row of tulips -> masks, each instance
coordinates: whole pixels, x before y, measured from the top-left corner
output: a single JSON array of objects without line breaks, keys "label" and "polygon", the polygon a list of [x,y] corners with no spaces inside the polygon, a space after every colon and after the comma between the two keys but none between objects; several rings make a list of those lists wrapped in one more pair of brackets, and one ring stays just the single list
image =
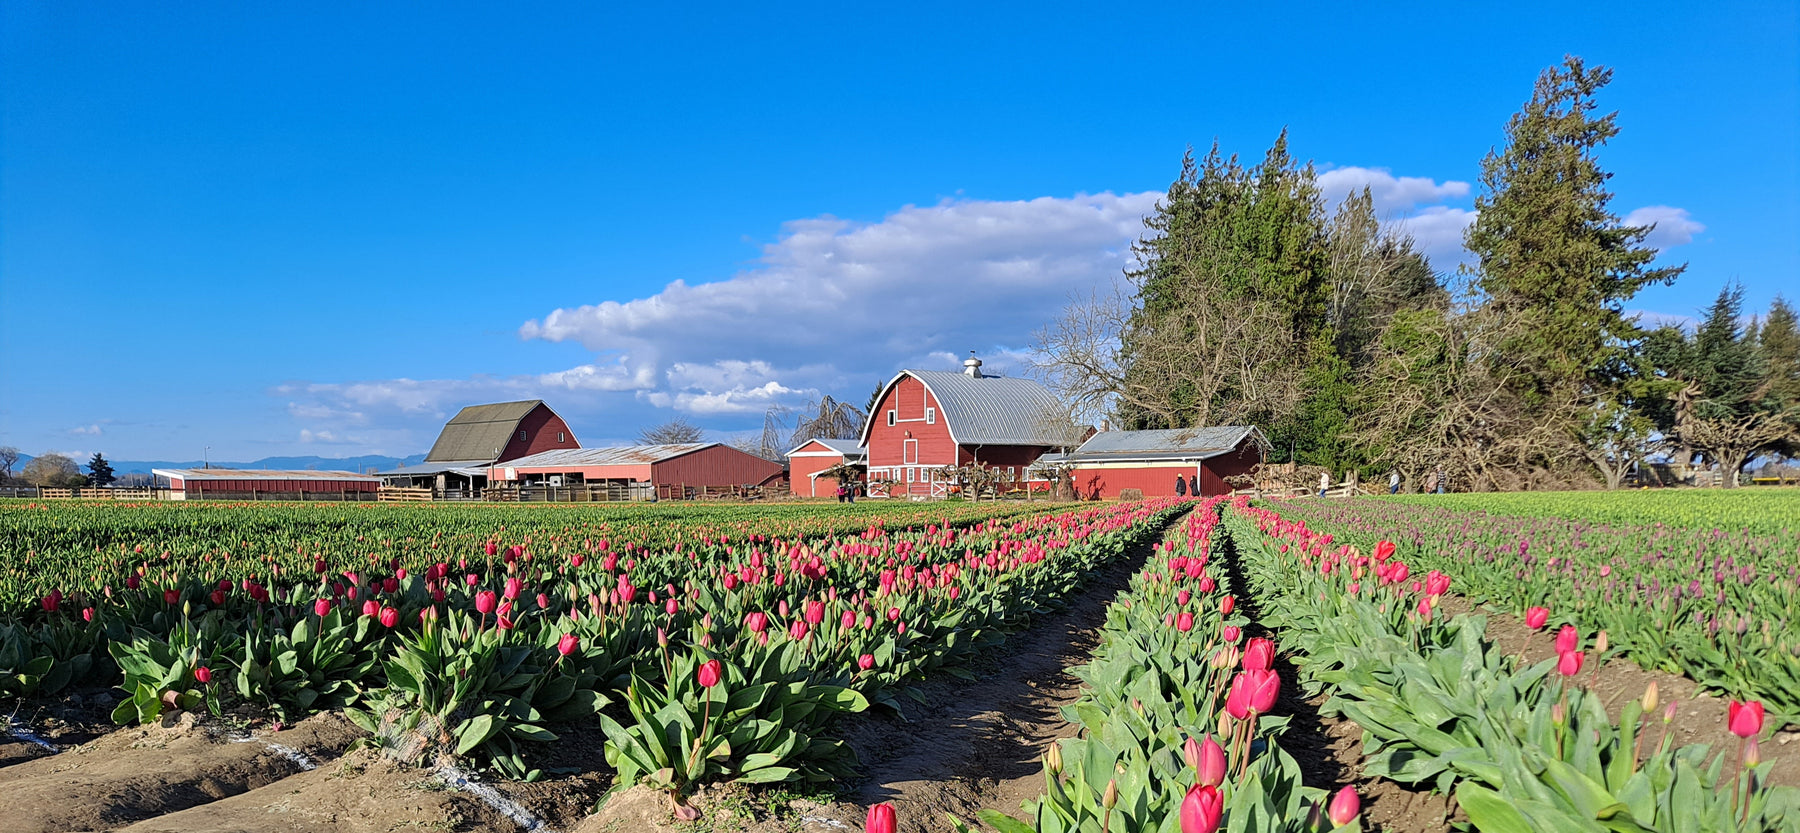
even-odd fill
[{"label": "row of tulips", "polygon": [[1359,830],[1359,799],[1348,786],[1329,799],[1323,790],[1303,785],[1298,763],[1278,745],[1290,718],[1273,714],[1283,681],[1273,667],[1274,645],[1267,639],[1244,639],[1249,621],[1237,607],[1227,575],[1216,563],[1217,499],[1210,499],[1172,531],[1110,607],[1093,660],[1074,671],[1084,684],[1083,696],[1063,712],[1081,730],[1078,737],[1057,742],[1044,757],[1045,794],[1026,806],[1030,824],[991,811],[981,819],[1003,833],[1288,833]]},{"label": "row of tulips", "polygon": [[1048,504],[864,502],[852,505],[663,503],[474,505],[163,502],[143,504],[70,501],[47,503],[0,500],[0,616],[36,608],[50,593],[118,583],[147,561],[209,571],[223,578],[292,581],[309,574],[320,559],[333,571],[367,571],[393,562],[415,573],[477,547],[497,536],[553,557],[607,550],[624,555],[747,543],[797,542],[859,533],[871,528],[900,531],[932,524],[955,526],[1047,513]]},{"label": "row of tulips", "polygon": [[1341,501],[1292,501],[1282,505],[1283,515],[1366,551],[1380,539],[1395,542],[1402,557],[1420,567],[1456,574],[1461,594],[1518,613],[1545,606],[1585,630],[1608,632],[1617,651],[1642,666],[1687,676],[1708,689],[1734,697],[1761,700],[1787,721],[1800,716],[1800,530],[1775,531],[1653,524],[1612,526],[1564,518],[1511,516],[1364,499]]},{"label": "row of tulips", "polygon": [[[1534,831],[1800,831],[1800,789],[1767,786],[1770,764],[1760,762],[1754,737],[1763,730],[1760,704],[1737,706],[1732,729],[1745,737],[1736,778],[1721,777],[1730,750],[1711,755],[1704,744],[1675,748],[1670,725],[1677,713],[1671,703],[1659,714],[1655,689],[1625,705],[1616,722],[1579,677],[1587,650],[1606,653],[1604,632],[1589,643],[1574,625],[1558,631],[1558,657],[1523,668],[1484,639],[1484,615],[1441,616],[1437,599],[1461,578],[1435,572],[1417,579],[1390,543],[1377,541],[1369,554],[1275,511],[1237,502],[1227,514],[1223,528],[1269,623],[1301,671],[1304,686],[1332,694],[1323,711],[1351,717],[1365,731],[1365,773],[1452,794],[1476,830],[1515,833]],[[1647,751],[1645,734],[1661,720],[1661,739]],[[1543,626],[1551,612],[1533,610],[1529,618]]]},{"label": "row of tulips", "polygon": [[475,757],[514,777],[533,777],[526,748],[555,738],[548,725],[598,723],[608,736],[607,757],[625,785],[641,779],[675,790],[704,780],[822,781],[848,774],[849,752],[825,734],[834,714],[893,700],[905,681],[957,663],[1078,585],[1086,574],[1157,531],[1178,503],[1166,500],[893,532],[880,528],[808,542],[708,541],[657,552],[634,548],[623,555],[604,542],[569,553],[547,554],[496,537],[472,544],[473,552],[413,570],[393,560],[366,570],[333,570],[325,557],[301,580],[220,577],[211,567],[146,561],[119,585],[62,594],[20,623],[37,641],[58,643],[57,662],[89,655],[116,665],[126,695],[113,716],[123,723],[155,719],[164,709],[264,704],[286,720],[319,710],[342,708],[398,755],[412,759]]}]

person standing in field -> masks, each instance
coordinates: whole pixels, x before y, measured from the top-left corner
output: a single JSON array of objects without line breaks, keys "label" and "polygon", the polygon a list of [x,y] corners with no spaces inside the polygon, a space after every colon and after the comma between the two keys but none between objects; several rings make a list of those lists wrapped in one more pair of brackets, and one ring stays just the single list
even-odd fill
[{"label": "person standing in field", "polygon": [[1181,475],[1177,475],[1175,490],[1176,496],[1185,497],[1187,494],[1186,481]]},{"label": "person standing in field", "polygon": [[1328,470],[1327,472],[1321,472],[1319,486],[1319,497],[1325,497],[1330,485],[1330,478]]},{"label": "person standing in field", "polygon": [[1389,483],[1390,495],[1396,495],[1400,485],[1401,479],[1400,475],[1396,469],[1390,473]]},{"label": "person standing in field", "polygon": [[1425,489],[1426,493],[1439,492],[1439,471],[1433,470],[1426,480]]}]

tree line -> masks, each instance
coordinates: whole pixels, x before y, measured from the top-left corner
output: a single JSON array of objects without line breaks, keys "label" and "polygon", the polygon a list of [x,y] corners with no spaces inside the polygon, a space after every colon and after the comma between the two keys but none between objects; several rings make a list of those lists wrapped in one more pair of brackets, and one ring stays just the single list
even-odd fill
[{"label": "tree line", "polygon": [[1441,273],[1402,231],[1381,226],[1368,188],[1346,195],[1324,194],[1313,165],[1293,159],[1285,130],[1257,163],[1247,164],[1213,146],[1202,158],[1185,155],[1180,173],[1150,218],[1121,286],[1074,302],[1038,335],[1038,370],[1079,412],[1133,429],[1254,423],[1272,440],[1272,462],[1292,461],[1369,475],[1394,470],[1409,478],[1440,470],[1468,489],[1618,486],[1653,455],[1734,474],[1759,455],[1800,453],[1800,338],[1792,305],[1778,296],[1766,312],[1746,318],[1740,286],[1726,285],[1697,327],[1649,326],[1627,314],[1626,304],[1644,287],[1675,282],[1686,265],[1653,265],[1657,252],[1644,242],[1654,226],[1628,226],[1615,214],[1598,151],[1619,132],[1615,113],[1600,113],[1597,97],[1613,73],[1571,57],[1539,75],[1530,99],[1505,125],[1506,142],[1482,159],[1477,220],[1464,232],[1468,263]]},{"label": "tree line", "polygon": [[62,454],[50,453],[31,458],[20,468],[19,461],[24,456],[16,447],[0,446],[0,486],[20,482],[33,486],[56,488],[74,488],[109,485],[118,479],[108,461],[97,451],[88,462],[88,473],[84,474],[73,460]]}]

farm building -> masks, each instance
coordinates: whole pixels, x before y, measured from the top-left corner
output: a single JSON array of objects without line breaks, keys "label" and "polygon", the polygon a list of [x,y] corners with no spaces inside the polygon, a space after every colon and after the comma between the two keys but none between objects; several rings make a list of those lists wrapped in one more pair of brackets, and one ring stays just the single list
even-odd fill
[{"label": "farm building", "polygon": [[1066,457],[1065,464],[1072,466],[1076,494],[1089,499],[1116,498],[1123,489],[1139,489],[1146,498],[1178,495],[1176,480],[1183,479],[1182,493],[1209,496],[1231,492],[1227,477],[1248,473],[1263,461],[1268,442],[1258,428],[1241,425],[1187,429],[1098,432]]},{"label": "farm building", "polygon": [[1047,388],[1032,380],[983,375],[981,360],[973,356],[964,362],[964,372],[903,370],[881,390],[859,442],[867,451],[870,495],[919,498],[948,496],[951,486],[937,473],[941,468],[978,465],[1004,472],[1023,482],[1028,468],[1045,452],[1075,444],[1080,435],[1072,436],[1060,402]]},{"label": "farm building", "polygon": [[784,466],[720,443],[691,443],[545,451],[489,467],[488,478],[494,485],[567,487],[571,488],[628,487],[634,484],[653,484],[659,495],[678,498],[771,484],[782,479]]},{"label": "farm building", "polygon": [[856,439],[836,439],[814,438],[787,453],[792,491],[795,495],[803,497],[833,497],[836,493],[838,478],[819,475],[823,472],[844,465],[861,467],[865,481],[868,449],[859,445]]},{"label": "farm building", "polygon": [[435,494],[446,496],[475,496],[486,485],[490,466],[541,452],[580,449],[580,443],[560,416],[539,399],[463,407],[443,428],[423,463],[376,474],[389,486],[433,489]]},{"label": "farm building", "polygon": [[378,477],[341,471],[296,470],[243,470],[205,468],[201,469],[152,469],[157,486],[169,500],[206,499],[247,500],[265,499],[280,500],[357,500],[374,499],[382,482]]}]

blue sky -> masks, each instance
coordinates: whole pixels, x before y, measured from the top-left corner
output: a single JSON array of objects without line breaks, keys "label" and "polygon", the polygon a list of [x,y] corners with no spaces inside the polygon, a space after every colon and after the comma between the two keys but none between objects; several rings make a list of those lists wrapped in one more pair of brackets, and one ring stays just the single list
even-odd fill
[{"label": "blue sky", "polygon": [[1621,213],[1662,219],[1664,259],[1692,264],[1676,286],[1645,291],[1632,306],[1658,314],[1693,314],[1728,280],[1743,281],[1751,307],[1800,294],[1800,32],[1794,3],[1697,5],[1439,4],[1347,11],[1327,6],[1153,6],[908,4],[903,11],[861,12],[843,4],[680,8],[426,4],[253,7],[243,4],[75,4],[14,0],[0,9],[0,444],[128,459],[322,454],[420,453],[462,403],[543,396],[589,445],[632,437],[640,426],[684,414],[722,437],[760,426],[763,407],[830,393],[857,403],[900,366],[954,366],[953,355],[975,348],[1006,369],[1068,295],[1113,281],[1135,229],[1191,142],[1258,156],[1285,125],[1296,154],[1327,168],[1333,187],[1373,186],[1385,216],[1408,227],[1450,269],[1480,164],[1541,70],[1571,52],[1617,69],[1602,104],[1620,111],[1622,134],[1604,153]]}]

